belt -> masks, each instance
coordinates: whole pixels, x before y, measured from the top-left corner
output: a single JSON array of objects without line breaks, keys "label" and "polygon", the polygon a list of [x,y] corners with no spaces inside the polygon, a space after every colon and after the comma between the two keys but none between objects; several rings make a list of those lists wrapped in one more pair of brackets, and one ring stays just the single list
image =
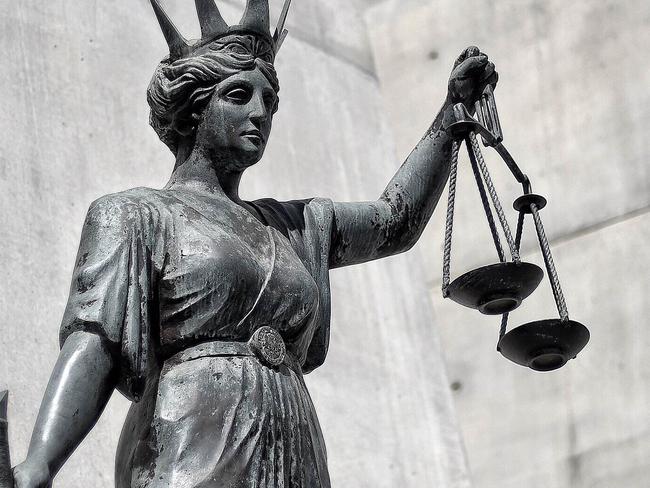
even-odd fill
[{"label": "belt", "polygon": [[227,357],[232,356],[249,356],[258,358],[265,366],[276,367],[285,364],[293,369],[300,369],[300,365],[287,350],[284,341],[278,331],[268,326],[263,326],[255,331],[248,342],[222,341],[213,341],[202,343],[188,348],[172,356],[169,360],[175,362],[181,362],[202,357],[217,356]]}]

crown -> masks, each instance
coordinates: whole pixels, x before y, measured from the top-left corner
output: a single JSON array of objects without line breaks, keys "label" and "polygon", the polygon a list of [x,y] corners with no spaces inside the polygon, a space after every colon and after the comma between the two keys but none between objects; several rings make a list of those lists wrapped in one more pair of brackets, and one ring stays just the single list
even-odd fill
[{"label": "crown", "polygon": [[274,35],[270,34],[270,17],[268,0],[247,0],[246,9],[238,25],[229,26],[223,18],[214,0],[195,0],[196,8],[201,30],[201,39],[194,42],[186,40],[170,19],[157,0],[150,0],[155,13],[170,50],[170,60],[173,61],[187,57],[193,54],[202,47],[220,38],[230,34],[251,34],[264,39],[271,45],[276,55],[289,31],[284,28],[291,0],[285,1]]}]

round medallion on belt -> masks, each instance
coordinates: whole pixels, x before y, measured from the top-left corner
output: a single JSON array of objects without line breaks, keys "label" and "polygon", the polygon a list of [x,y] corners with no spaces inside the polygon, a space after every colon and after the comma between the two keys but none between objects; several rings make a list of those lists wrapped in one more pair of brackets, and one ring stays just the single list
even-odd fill
[{"label": "round medallion on belt", "polygon": [[249,341],[249,345],[252,351],[264,362],[271,366],[278,366],[284,362],[286,355],[286,347],[284,341],[278,331],[268,326],[264,326],[256,330]]}]

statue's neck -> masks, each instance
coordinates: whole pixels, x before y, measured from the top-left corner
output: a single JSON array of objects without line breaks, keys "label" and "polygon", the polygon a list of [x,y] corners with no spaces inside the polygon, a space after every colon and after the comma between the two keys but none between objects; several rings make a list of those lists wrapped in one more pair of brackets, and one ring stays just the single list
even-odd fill
[{"label": "statue's neck", "polygon": [[180,161],[180,150],[177,159],[176,166],[167,185],[168,188],[172,187],[185,185],[194,187],[220,196],[224,196],[236,203],[242,203],[239,194],[239,185],[241,180],[242,172],[227,171],[224,164],[219,164],[204,155],[199,150],[193,150],[184,160]]}]

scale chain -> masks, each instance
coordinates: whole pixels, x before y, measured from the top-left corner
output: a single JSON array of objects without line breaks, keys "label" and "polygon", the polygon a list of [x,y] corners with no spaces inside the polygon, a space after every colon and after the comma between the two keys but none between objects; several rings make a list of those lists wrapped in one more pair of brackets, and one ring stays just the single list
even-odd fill
[{"label": "scale chain", "polygon": [[[509,315],[509,313],[503,313],[502,317],[499,336],[499,342],[505,335],[506,334]],[[497,348],[498,350],[498,345]]]},{"label": "scale chain", "polygon": [[520,212],[519,214],[516,232],[515,243],[516,248],[519,252],[521,249],[521,244],[523,232],[524,220],[525,214],[524,212]]},{"label": "scale chain", "polygon": [[443,296],[447,298],[448,292],[448,287],[450,283],[450,272],[451,256],[452,238],[453,224],[456,190],[458,161],[460,145],[460,141],[454,141],[452,145],[451,164],[449,182],[448,201],[445,230],[442,288]]},{"label": "scale chain", "polygon": [[551,285],[554,296],[560,317],[564,321],[569,321],[569,316],[564,296],[561,287],[558,274],[551,254],[550,245],[547,237],[536,205],[532,203],[530,206],[537,232],[539,241],[546,267],[548,273],[550,277]]},{"label": "scale chain", "polygon": [[476,157],[469,144],[466,142],[471,165],[481,200],[495,246],[500,262],[505,263],[506,261],[505,253],[501,244],[499,235],[489,202],[478,166]]},{"label": "scale chain", "polygon": [[[525,213],[521,211],[519,214],[516,232],[515,243],[517,250],[521,250],[521,243],[523,232]],[[507,331],[508,322],[509,318],[509,312],[502,315],[499,335],[499,339],[497,345],[497,350],[500,351],[500,341],[505,335]]]},{"label": "scale chain", "polygon": [[499,219],[509,246],[513,262],[520,263],[520,257],[510,230],[505,214],[501,205],[488,170],[482,155],[476,136],[475,132],[470,132],[468,137],[475,155],[486,185]]}]

